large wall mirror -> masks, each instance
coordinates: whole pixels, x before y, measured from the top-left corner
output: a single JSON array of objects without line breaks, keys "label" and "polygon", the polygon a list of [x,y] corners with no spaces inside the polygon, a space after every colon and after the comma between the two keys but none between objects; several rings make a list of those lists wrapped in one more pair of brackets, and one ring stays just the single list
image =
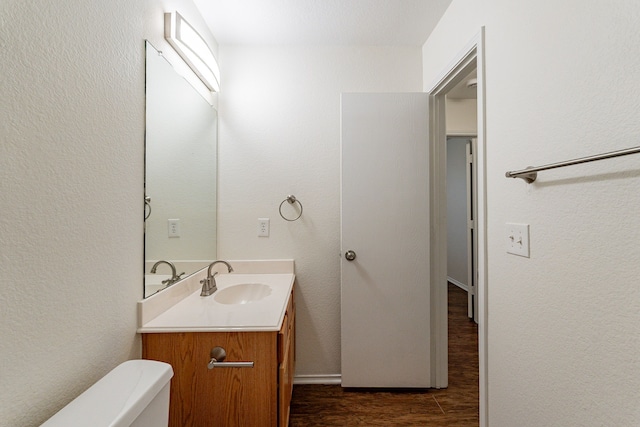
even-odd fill
[{"label": "large wall mirror", "polygon": [[217,112],[187,81],[176,72],[168,61],[147,40],[146,45],[146,123],[145,146],[145,236],[144,297],[148,296],[175,283],[174,266],[176,275],[184,278],[216,259]]}]

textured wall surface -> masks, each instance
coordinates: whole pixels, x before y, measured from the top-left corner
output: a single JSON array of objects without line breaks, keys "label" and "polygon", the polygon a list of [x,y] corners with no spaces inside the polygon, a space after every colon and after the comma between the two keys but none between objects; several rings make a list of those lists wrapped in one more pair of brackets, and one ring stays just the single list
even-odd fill
[{"label": "textured wall surface", "polygon": [[[633,0],[603,3],[533,1],[455,0],[424,48],[424,87],[429,86],[483,24],[486,28],[486,117],[488,236],[488,413],[491,426],[532,426],[639,425],[640,355],[640,288],[637,281],[640,274],[640,230],[637,226],[637,213],[640,209],[640,157],[634,156],[543,172],[534,184],[504,178],[504,172],[638,145],[640,92],[635,81],[640,60],[634,53],[640,41],[637,23],[640,18],[640,4]],[[508,222],[530,223],[531,258],[524,258],[504,253],[504,224]]]},{"label": "textured wall surface", "polygon": [[0,112],[0,270],[2,281],[0,296],[0,426],[14,427],[39,425],[118,364],[127,359],[140,357],[140,346],[136,334],[136,301],[142,297],[142,268],[143,262],[142,211],[144,146],[144,37],[162,40],[162,12],[169,7],[194,8],[190,1],[167,0],[87,2],[73,0],[61,2],[3,0],[0,15],[0,92],[3,102]]},{"label": "textured wall surface", "polygon": [[36,426],[120,362],[140,355],[136,332],[136,300],[142,296],[140,281],[142,257],[142,233],[141,210],[144,121],[144,67],[140,5],[125,1],[103,3],[10,1],[2,5],[2,78],[0,84],[3,99],[0,153],[0,218],[2,289],[0,293],[0,356],[3,362],[0,374],[0,426]]},{"label": "textured wall surface", "polygon": [[[297,337],[297,358],[296,375],[337,375],[340,371],[340,92],[421,91],[421,48],[301,48],[297,47],[247,48],[220,46],[220,60],[225,70],[225,85],[219,99],[219,256],[227,259],[258,258],[295,258],[298,282]],[[294,194],[304,204],[304,215],[297,222],[286,222],[278,215],[278,206],[288,194]],[[256,237],[258,217],[272,218],[270,238]]]}]

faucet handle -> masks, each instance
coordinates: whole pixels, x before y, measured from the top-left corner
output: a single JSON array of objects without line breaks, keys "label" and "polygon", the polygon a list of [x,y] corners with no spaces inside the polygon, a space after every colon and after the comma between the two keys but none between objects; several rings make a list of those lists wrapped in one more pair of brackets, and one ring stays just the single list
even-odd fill
[{"label": "faucet handle", "polygon": [[177,282],[183,278],[181,276],[185,274],[183,271],[182,273],[175,275],[168,279],[162,281],[161,283],[166,285],[169,286]]}]

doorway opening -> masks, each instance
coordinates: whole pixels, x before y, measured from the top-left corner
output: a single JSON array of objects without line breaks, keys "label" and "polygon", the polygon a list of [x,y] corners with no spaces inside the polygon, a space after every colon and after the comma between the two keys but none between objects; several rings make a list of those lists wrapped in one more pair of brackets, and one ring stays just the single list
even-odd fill
[{"label": "doorway opening", "polygon": [[447,136],[447,176],[446,180],[447,202],[447,282],[458,287],[467,294],[467,316],[477,324],[477,299],[476,295],[477,259],[477,254],[475,226],[477,198],[475,168],[476,137]]},{"label": "doorway opening", "polygon": [[476,164],[478,117],[477,94],[477,68],[463,77],[461,81],[445,94],[446,154],[447,247],[447,281],[459,287],[468,294],[468,317],[477,322],[477,298],[476,294],[477,268],[477,240],[475,223],[477,216],[477,189]]},{"label": "doorway opening", "polygon": [[[476,195],[473,206],[475,213],[473,220],[473,251],[470,261],[474,262],[471,273],[475,289],[468,307],[478,324],[478,357],[480,426],[487,426],[487,327],[486,292],[487,288],[486,265],[486,208],[484,110],[484,31],[482,27],[480,31],[454,59],[428,91],[431,100],[429,117],[431,148],[430,154],[431,176],[431,194],[433,234],[431,243],[432,259],[431,283],[435,284],[432,288],[432,312],[434,371],[437,387],[447,387],[449,382],[447,316],[448,307],[447,206],[447,119],[451,119],[447,113],[447,99],[460,84],[466,86],[475,72],[477,129],[469,134],[456,136],[477,136],[474,168]],[[448,132],[454,136],[457,132]]]}]

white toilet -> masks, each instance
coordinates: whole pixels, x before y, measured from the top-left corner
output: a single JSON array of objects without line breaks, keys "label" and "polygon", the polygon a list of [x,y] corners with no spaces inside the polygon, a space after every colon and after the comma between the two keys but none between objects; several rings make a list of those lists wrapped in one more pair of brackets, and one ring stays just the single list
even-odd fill
[{"label": "white toilet", "polygon": [[166,427],[168,423],[170,381],[174,373],[170,365],[162,362],[147,360],[130,360],[121,364],[114,369],[44,423],[41,427],[84,427],[88,426],[97,427]]}]

